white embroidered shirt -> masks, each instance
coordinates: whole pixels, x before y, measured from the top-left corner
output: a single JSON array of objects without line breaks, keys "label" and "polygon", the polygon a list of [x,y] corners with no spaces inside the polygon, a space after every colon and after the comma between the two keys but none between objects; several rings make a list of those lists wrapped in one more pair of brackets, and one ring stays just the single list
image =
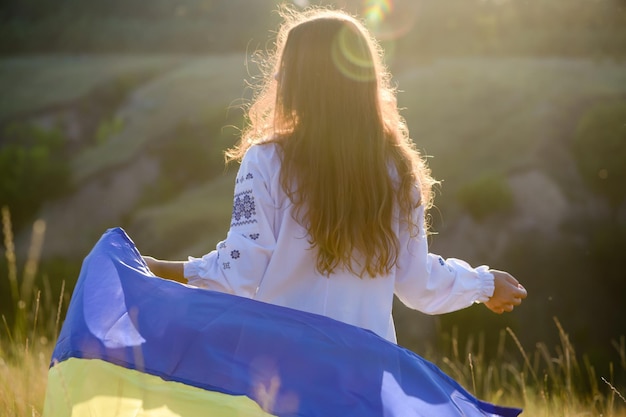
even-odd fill
[{"label": "white embroidered shirt", "polygon": [[[280,171],[279,147],[275,144],[252,145],[243,159],[236,179],[232,217],[229,231],[225,239],[217,244],[216,249],[200,258],[190,257],[184,265],[184,274],[190,285],[252,298],[262,301],[322,315],[370,330],[391,341],[397,342],[391,311],[394,293],[406,306],[428,314],[440,314],[465,308],[478,301],[487,301],[494,291],[494,279],[487,266],[473,268],[462,260],[451,258],[446,259],[428,252],[427,237],[421,226],[419,233],[413,235],[396,221],[394,228],[400,242],[400,252],[397,265],[388,276],[360,278],[346,270],[339,268],[327,278],[316,271],[316,250],[311,248],[306,230],[292,217],[292,204],[282,189],[279,179]],[[424,224],[424,209],[420,206],[414,213],[417,224]]]}]

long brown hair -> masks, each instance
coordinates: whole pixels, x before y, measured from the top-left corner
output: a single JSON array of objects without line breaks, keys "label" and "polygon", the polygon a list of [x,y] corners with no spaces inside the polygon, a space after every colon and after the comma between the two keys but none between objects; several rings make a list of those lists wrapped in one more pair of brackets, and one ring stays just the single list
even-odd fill
[{"label": "long brown hair", "polygon": [[227,160],[240,160],[251,145],[272,142],[278,143],[282,149],[281,186],[294,204],[294,218],[308,230],[311,247],[317,250],[317,270],[324,275],[329,275],[338,267],[344,267],[361,277],[385,275],[396,265],[400,248],[398,239],[393,230],[394,217],[399,213],[404,227],[410,227],[413,232],[427,225],[415,225],[411,214],[420,203],[429,208],[432,203],[431,189],[435,180],[409,137],[404,121],[398,111],[394,89],[390,85],[390,77],[381,60],[382,51],[363,25],[356,19],[342,12],[328,9],[313,8],[303,12],[287,9],[280,9],[285,21],[278,32],[275,51],[266,58],[263,83],[248,110],[248,124],[238,145],[226,152]]}]

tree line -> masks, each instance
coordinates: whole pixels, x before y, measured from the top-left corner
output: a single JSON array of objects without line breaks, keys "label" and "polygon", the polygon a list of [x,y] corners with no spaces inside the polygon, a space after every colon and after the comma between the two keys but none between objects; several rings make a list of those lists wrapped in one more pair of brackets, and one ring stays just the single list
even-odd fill
[{"label": "tree line", "polygon": [[[53,2],[42,0],[0,0],[0,54],[56,52],[69,53],[105,53],[115,52],[204,53],[247,50],[265,46],[278,20],[275,11],[279,2],[272,0],[150,0],[58,0]],[[427,54],[552,55],[568,56],[603,55],[622,57],[626,52],[626,0],[397,0],[390,9],[381,8],[390,22],[394,14],[410,14],[412,22],[409,32],[402,35],[402,52]],[[312,3],[337,4],[366,17],[363,1],[355,0],[309,2]],[[370,9],[380,2],[369,1]]]}]

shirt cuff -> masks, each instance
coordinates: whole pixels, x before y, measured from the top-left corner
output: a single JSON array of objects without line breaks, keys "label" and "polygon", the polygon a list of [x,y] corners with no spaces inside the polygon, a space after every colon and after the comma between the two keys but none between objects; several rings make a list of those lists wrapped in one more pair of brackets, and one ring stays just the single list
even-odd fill
[{"label": "shirt cuff", "polygon": [[183,263],[183,275],[187,280],[188,284],[196,287],[203,288],[208,288],[207,277],[207,260],[203,258],[196,258],[189,256],[188,261]]},{"label": "shirt cuff", "polygon": [[482,265],[476,268],[476,273],[477,271],[479,281],[478,296],[475,302],[478,303],[483,303],[488,301],[493,295],[495,288],[494,275],[489,271],[489,267],[485,265]]}]

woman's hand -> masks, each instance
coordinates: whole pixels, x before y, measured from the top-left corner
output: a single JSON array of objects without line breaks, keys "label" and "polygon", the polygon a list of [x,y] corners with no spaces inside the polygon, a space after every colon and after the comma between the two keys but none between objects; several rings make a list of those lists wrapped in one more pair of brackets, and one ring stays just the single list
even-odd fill
[{"label": "woman's hand", "polygon": [[143,256],[143,258],[151,272],[155,275],[159,277],[183,283],[187,283],[187,280],[184,276],[184,262],[180,261],[171,261],[159,260],[150,256]]},{"label": "woman's hand", "polygon": [[512,276],[506,272],[495,270],[489,270],[494,276],[494,284],[495,288],[492,296],[488,301],[484,303],[486,307],[495,313],[500,314],[513,311],[514,307],[520,305],[523,299],[527,298],[527,290]]}]

